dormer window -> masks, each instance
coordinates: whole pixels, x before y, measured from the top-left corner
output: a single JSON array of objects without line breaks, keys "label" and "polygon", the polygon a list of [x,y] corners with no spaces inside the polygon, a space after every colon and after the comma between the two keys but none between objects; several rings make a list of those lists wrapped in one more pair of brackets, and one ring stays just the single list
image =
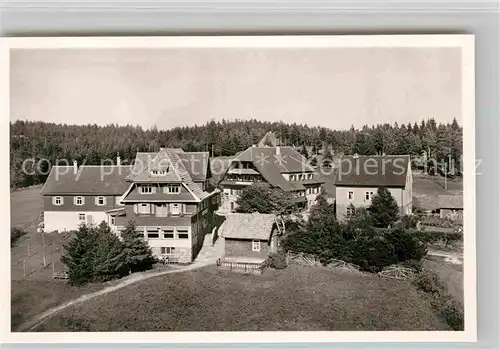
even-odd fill
[{"label": "dormer window", "polygon": [[178,184],[171,184],[164,187],[164,192],[170,194],[179,194],[180,192],[180,185]]},{"label": "dormer window", "polygon": [[164,176],[166,175],[168,171],[166,170],[151,170],[150,172],[152,176]]},{"label": "dormer window", "polygon": [[153,193],[153,187],[151,186],[146,185],[142,185],[141,187],[140,185],[140,190],[141,194],[149,194]]}]

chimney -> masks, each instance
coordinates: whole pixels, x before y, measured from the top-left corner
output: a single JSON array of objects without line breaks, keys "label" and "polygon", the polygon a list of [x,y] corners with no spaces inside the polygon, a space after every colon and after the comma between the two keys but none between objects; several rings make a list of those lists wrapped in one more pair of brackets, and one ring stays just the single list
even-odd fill
[{"label": "chimney", "polygon": [[359,156],[356,152],[353,156],[353,158],[357,159]]},{"label": "chimney", "polygon": [[120,166],[121,166],[121,162],[120,155],[121,154],[117,153],[117,165]]},{"label": "chimney", "polygon": [[73,167],[75,176],[77,174],[78,168],[77,161],[75,160],[73,160]]},{"label": "chimney", "polygon": [[276,155],[279,156],[281,155],[281,151],[280,146],[276,146]]}]

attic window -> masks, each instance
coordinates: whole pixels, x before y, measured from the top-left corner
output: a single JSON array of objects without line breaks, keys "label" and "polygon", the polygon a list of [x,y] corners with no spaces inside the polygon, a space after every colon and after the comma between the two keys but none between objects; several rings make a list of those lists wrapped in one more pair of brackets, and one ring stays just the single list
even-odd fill
[{"label": "attic window", "polygon": [[166,176],[168,171],[169,170],[151,170],[151,172],[150,172],[152,176]]},{"label": "attic window", "polygon": [[261,250],[261,246],[260,241],[254,240],[252,240],[252,251],[257,252],[259,252]]},{"label": "attic window", "polygon": [[165,187],[164,188],[164,192],[167,193],[172,194],[176,194],[180,193],[180,185],[176,184],[174,185],[168,185]]}]

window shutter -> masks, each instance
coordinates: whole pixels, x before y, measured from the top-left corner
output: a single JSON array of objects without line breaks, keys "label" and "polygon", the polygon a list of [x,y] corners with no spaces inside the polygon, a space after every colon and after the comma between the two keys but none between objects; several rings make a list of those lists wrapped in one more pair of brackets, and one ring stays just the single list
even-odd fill
[{"label": "window shutter", "polygon": [[152,186],[152,193],[156,193],[156,186]]},{"label": "window shutter", "polygon": [[186,213],[186,204],[182,204],[181,209],[181,213]]},{"label": "window shutter", "polygon": [[136,213],[137,215],[138,209],[138,204],[134,204],[134,213]]},{"label": "window shutter", "polygon": [[52,204],[55,205],[55,203],[56,197],[52,197]]}]

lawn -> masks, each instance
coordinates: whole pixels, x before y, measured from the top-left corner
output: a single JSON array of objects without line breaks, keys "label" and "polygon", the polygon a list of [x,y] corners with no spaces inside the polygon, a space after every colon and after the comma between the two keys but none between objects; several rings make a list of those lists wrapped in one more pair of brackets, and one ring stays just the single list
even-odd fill
[{"label": "lawn", "polygon": [[106,284],[96,284],[82,288],[72,287],[63,281],[53,279],[53,265],[55,271],[60,271],[63,267],[60,259],[62,246],[70,235],[60,234],[45,234],[43,238],[41,234],[36,232],[36,227],[42,207],[39,187],[35,187],[11,192],[11,225],[25,230],[27,234],[21,237],[11,248],[11,327],[14,331],[21,323],[50,308],[89,292],[102,288]]},{"label": "lawn", "polygon": [[427,256],[424,262],[424,267],[431,270],[435,271],[439,276],[445,287],[445,291],[463,304],[464,296],[463,265],[459,264],[455,264],[444,262],[444,259],[442,257],[432,256]]},{"label": "lawn", "polygon": [[53,316],[37,327],[35,331],[184,331],[335,330],[449,330],[448,326],[437,317],[430,306],[408,281],[381,278],[374,275],[356,274],[319,267],[309,267],[292,264],[287,269],[279,271],[268,269],[261,275],[244,275],[218,270],[212,266],[189,272],[160,276],[93,299],[74,307],[69,308]]}]

